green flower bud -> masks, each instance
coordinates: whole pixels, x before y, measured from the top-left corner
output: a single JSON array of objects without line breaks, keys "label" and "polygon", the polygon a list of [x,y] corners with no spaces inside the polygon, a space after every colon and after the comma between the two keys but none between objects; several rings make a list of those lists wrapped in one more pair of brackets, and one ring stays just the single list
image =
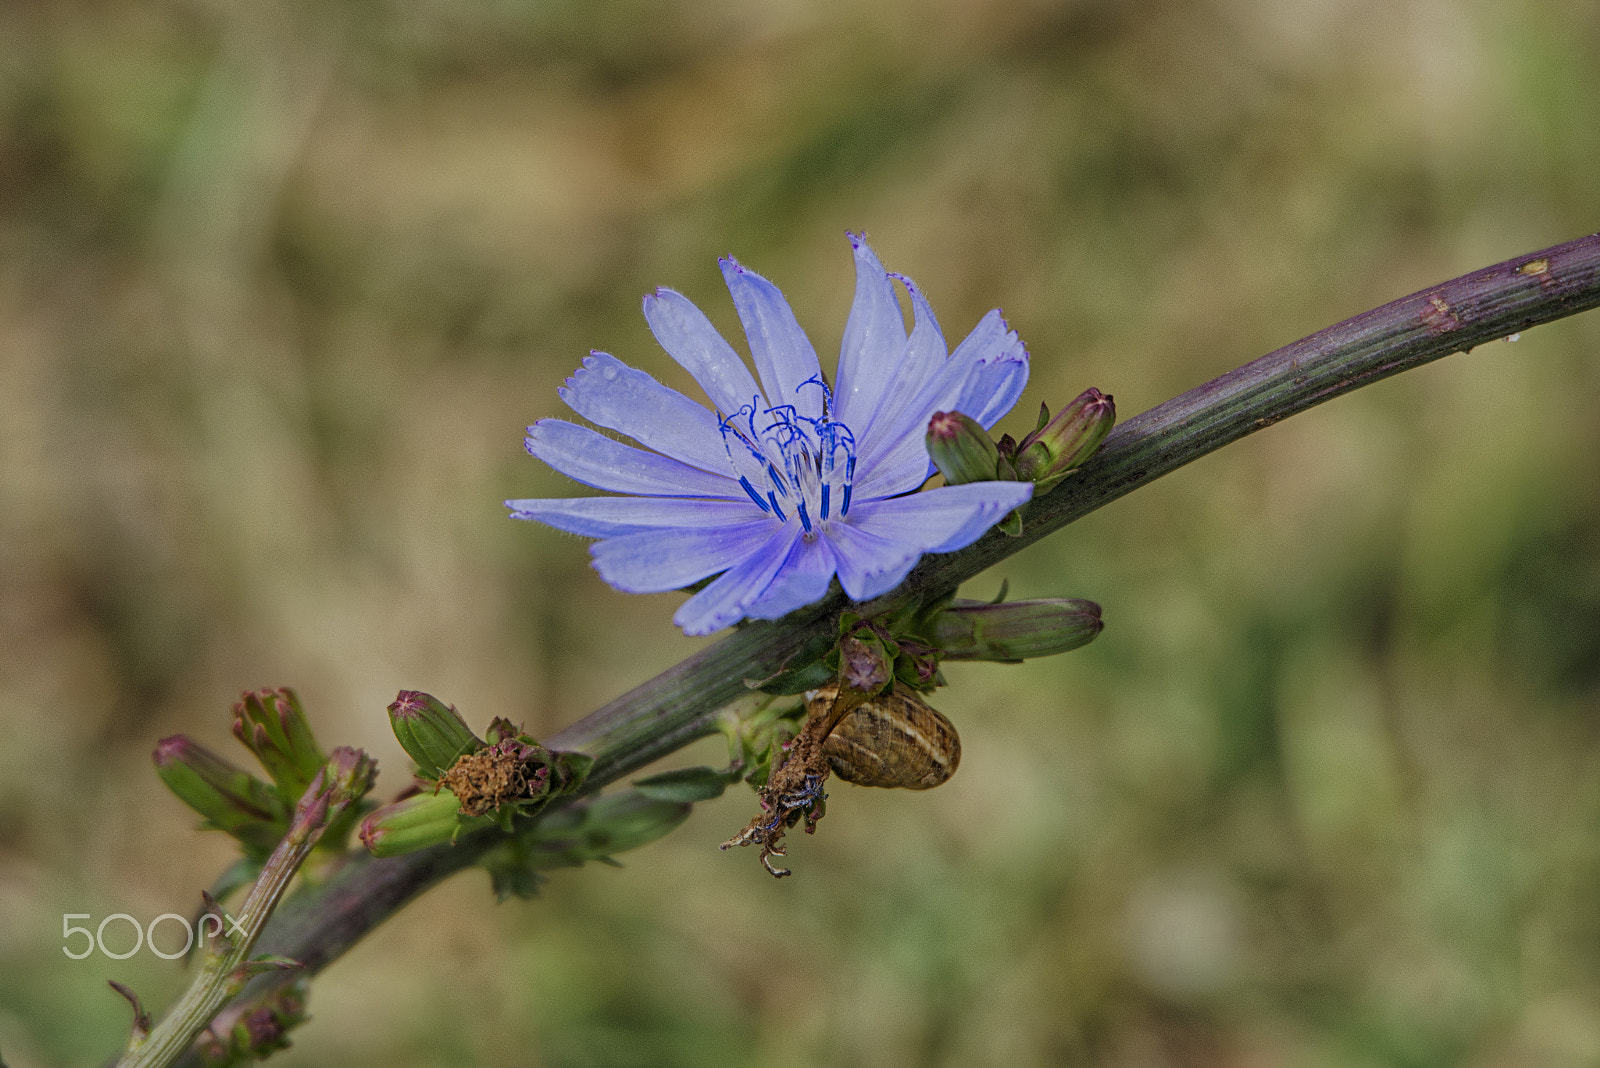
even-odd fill
[{"label": "green flower bud", "polygon": [[464,830],[488,825],[491,821],[488,817],[470,818],[458,816],[460,801],[452,792],[442,789],[436,793],[424,791],[396,801],[373,812],[362,822],[359,834],[361,841],[372,854],[379,857],[396,856],[452,841]]},{"label": "green flower bud", "polygon": [[211,827],[224,831],[241,842],[248,852],[263,858],[271,852],[288,828],[290,808],[279,791],[185,736],[177,735],[161,740],[152,754],[159,777],[179,798],[204,817]]},{"label": "green flower bud", "polygon": [[372,788],[375,783],[377,772],[377,761],[360,749],[347,746],[339,746],[334,749],[326,764],[326,787],[331,805],[342,808],[361,800]]},{"label": "green flower bud", "polygon": [[964,413],[952,412],[935,412],[928,425],[925,442],[928,454],[949,485],[996,480],[999,455],[995,444],[981,425]]},{"label": "green flower bud", "polygon": [[289,688],[244,693],[234,708],[233,732],[238,739],[255,754],[285,797],[298,800],[325,765],[327,758],[316,742],[297,695]]},{"label": "green flower bud", "polygon": [[290,837],[324,830],[340,839],[358,811],[355,807],[375,783],[377,762],[360,749],[338,746],[297,803],[288,832]]},{"label": "green flower bud", "polygon": [[401,691],[388,709],[392,729],[401,746],[416,763],[420,774],[429,780],[437,780],[456,763],[461,756],[476,751],[485,744],[476,737],[453,707],[444,704],[429,694],[413,691]]},{"label": "green flower bud", "polygon": [[1019,478],[1035,482],[1038,487],[1036,496],[1047,492],[1091,457],[1115,423],[1115,409],[1112,397],[1092,388],[1080,395],[1046,422],[1047,408],[1041,411],[1041,426],[1021,441],[1015,448],[1014,467]]},{"label": "green flower bud", "polygon": [[879,693],[893,680],[895,659],[898,649],[889,649],[881,637],[868,627],[859,627],[855,634],[847,635],[840,640],[840,664],[839,677],[842,688],[868,697]]},{"label": "green flower bud", "polygon": [[1093,640],[1103,628],[1098,604],[1086,600],[1057,598],[992,604],[959,600],[933,617],[928,626],[930,638],[948,659],[1014,661],[1074,650]]}]

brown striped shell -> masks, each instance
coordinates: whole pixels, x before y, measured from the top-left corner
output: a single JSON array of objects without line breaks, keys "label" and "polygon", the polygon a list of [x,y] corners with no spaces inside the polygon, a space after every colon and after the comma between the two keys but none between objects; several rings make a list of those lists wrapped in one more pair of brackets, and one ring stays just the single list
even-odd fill
[{"label": "brown striped shell", "polygon": [[[846,781],[860,785],[889,788],[928,789],[946,782],[956,771],[960,758],[960,739],[952,723],[913,691],[898,687],[861,705],[844,717],[824,740],[823,750],[834,773]],[[828,687],[808,693],[808,711],[814,715],[824,714],[832,704],[838,687]]]}]

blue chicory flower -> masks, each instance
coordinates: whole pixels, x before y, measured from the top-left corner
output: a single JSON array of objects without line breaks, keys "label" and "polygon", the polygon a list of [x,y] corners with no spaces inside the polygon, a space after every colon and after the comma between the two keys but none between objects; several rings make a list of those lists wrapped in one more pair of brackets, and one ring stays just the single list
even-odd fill
[{"label": "blue chicory flower", "polygon": [[[835,574],[851,599],[865,601],[895,588],[924,553],[953,551],[969,544],[1032,494],[1031,482],[978,482],[913,493],[933,473],[925,446],[925,429],[934,411],[959,410],[988,428],[1014,405],[1028,378],[1027,352],[996,309],[951,353],[929,305],[908,278],[887,273],[865,241],[852,234],[857,280],[854,303],[846,325],[834,388],[823,379],[816,354],[778,288],[729,257],[719,262],[750,345],[760,383],[700,310],[681,294],[663,287],[643,301],[646,321],[665,350],[692,375],[713,403],[715,412],[605,353],[594,352],[558,393],[570,408],[590,422],[634,439],[642,450],[562,419],[543,419],[528,429],[528,452],[587,486],[630,496],[507,500],[511,515],[600,540],[590,548],[595,567],[607,583],[628,593],[666,592],[721,574],[682,605],[673,619],[688,635],[706,634],[748,617],[773,619],[824,597]],[[908,290],[914,326],[908,336],[893,282]]]}]

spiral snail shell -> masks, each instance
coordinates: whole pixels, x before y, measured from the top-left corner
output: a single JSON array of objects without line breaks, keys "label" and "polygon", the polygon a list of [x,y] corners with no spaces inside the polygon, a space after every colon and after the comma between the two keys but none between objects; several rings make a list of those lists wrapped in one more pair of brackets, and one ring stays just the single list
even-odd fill
[{"label": "spiral snail shell", "polygon": [[[841,719],[826,738],[822,748],[834,773],[844,780],[858,785],[888,788],[928,789],[942,784],[954,774],[960,762],[960,739],[952,723],[913,691],[898,686],[863,703]],[[812,691],[807,696],[808,711],[813,717],[827,713],[839,691],[835,686]]]}]

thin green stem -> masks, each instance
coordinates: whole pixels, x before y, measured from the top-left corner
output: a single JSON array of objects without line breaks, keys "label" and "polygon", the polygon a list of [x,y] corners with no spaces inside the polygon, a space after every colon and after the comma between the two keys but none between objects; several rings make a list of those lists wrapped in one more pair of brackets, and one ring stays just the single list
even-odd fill
[{"label": "thin green stem", "polygon": [[[1212,451],[1343,393],[1447,355],[1600,305],[1600,233],[1464,275],[1337,324],[1221,376],[1117,426],[1088,465],[1025,509],[1020,538],[993,532],[961,551],[926,558],[898,589],[856,610],[871,616],[947,591],[1078,518]],[[546,740],[552,748],[589,752],[597,761],[588,783],[596,787],[611,782],[715,730],[718,710],[749,692],[745,681],[768,677],[812,637],[832,631],[844,599],[837,597],[776,622],[752,622]],[[264,936],[264,945],[319,970],[426,887],[473,862],[496,841],[490,833],[388,861],[354,855],[331,880],[286,902]],[[243,1001],[269,989],[276,977],[262,976]]]},{"label": "thin green stem", "polygon": [[[267,860],[235,919],[216,909],[208,909],[199,924],[204,964],[186,991],[149,1035],[133,1038],[118,1068],[163,1068],[179,1059],[230,1000],[238,995],[251,975],[270,969],[280,973],[297,967],[289,961],[252,962],[251,953],[287,886],[333,820],[372,785],[373,765],[364,755],[342,749],[335,757],[340,773],[332,773],[333,765],[317,774],[298,803],[288,831]],[[207,919],[216,926],[208,933]]]}]

